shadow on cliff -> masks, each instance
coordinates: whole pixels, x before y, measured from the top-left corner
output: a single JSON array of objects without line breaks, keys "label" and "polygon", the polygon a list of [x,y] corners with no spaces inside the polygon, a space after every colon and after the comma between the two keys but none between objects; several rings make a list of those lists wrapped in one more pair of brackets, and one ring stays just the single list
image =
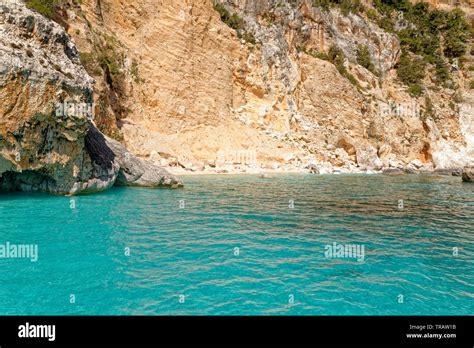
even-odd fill
[{"label": "shadow on cliff", "polygon": [[107,170],[111,170],[116,157],[114,153],[109,147],[104,136],[97,128],[93,127],[89,127],[89,130],[86,136],[85,141],[85,146],[88,153],[92,161],[99,165],[103,169]]}]

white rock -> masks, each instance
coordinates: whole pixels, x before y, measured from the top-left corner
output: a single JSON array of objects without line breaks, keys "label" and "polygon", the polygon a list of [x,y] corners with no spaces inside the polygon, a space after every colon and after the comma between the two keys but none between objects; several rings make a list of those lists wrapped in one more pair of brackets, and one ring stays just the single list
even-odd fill
[{"label": "white rock", "polygon": [[410,162],[410,166],[411,165],[417,169],[421,169],[419,168],[423,167],[423,163],[420,160],[416,159]]}]

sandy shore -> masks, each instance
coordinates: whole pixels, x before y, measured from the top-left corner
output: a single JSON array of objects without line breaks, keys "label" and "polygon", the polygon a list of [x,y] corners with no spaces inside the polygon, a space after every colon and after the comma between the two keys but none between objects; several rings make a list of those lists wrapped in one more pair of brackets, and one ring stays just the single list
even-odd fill
[{"label": "sandy shore", "polygon": [[312,173],[306,170],[301,169],[299,170],[279,170],[265,169],[249,171],[243,171],[235,170],[223,172],[219,172],[214,170],[192,171],[183,168],[171,167],[166,167],[165,169],[172,174],[178,176],[190,176],[213,175],[258,175],[264,177],[270,177],[273,175],[298,174],[305,175],[330,175],[353,174],[360,174],[373,175],[377,174],[382,175],[418,175],[422,174],[442,176],[461,176],[462,171],[454,175],[453,170],[422,170],[414,172],[408,172],[400,169],[400,171],[395,173],[391,172],[370,170],[367,171],[361,170],[350,171],[333,169],[334,170],[324,170],[320,173]]},{"label": "sandy shore", "polygon": [[300,171],[294,170],[296,171],[287,171],[269,170],[265,170],[252,172],[234,171],[227,172],[205,171],[191,171],[183,170],[175,168],[164,168],[169,172],[174,175],[179,176],[188,176],[211,175],[272,175],[295,174],[311,174],[308,172]]}]

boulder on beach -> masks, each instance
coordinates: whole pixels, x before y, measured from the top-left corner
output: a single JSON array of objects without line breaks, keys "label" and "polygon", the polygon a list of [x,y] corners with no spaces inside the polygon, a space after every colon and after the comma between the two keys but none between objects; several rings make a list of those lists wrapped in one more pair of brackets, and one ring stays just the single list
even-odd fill
[{"label": "boulder on beach", "polygon": [[386,175],[400,175],[404,174],[404,170],[399,168],[387,168],[383,170],[383,174]]},{"label": "boulder on beach", "polygon": [[310,171],[309,172],[309,173],[314,174],[320,174],[320,172],[318,168],[315,164],[310,164],[304,168]]},{"label": "boulder on beach", "polygon": [[470,165],[463,168],[462,176],[462,180],[465,182],[474,182],[474,164],[472,165]]},{"label": "boulder on beach", "polygon": [[356,153],[357,163],[359,167],[368,170],[381,170],[383,166],[383,162],[380,159],[377,154],[377,150],[373,146],[369,144],[363,144],[357,149]]},{"label": "boulder on beach", "polygon": [[455,170],[454,168],[451,174],[453,176],[462,176],[463,170],[462,168],[456,168]]},{"label": "boulder on beach", "polygon": [[418,174],[419,172],[418,170],[414,168],[409,166],[408,168],[407,166],[404,170],[405,173],[408,174]]},{"label": "boulder on beach", "polygon": [[453,176],[460,176],[461,171],[462,173],[462,168],[436,168],[433,172],[433,173],[438,175]]}]

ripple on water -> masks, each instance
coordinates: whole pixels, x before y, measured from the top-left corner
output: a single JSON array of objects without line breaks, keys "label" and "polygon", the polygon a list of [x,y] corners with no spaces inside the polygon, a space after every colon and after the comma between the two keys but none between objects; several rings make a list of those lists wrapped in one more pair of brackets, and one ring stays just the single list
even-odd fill
[{"label": "ripple on water", "polygon": [[[241,314],[294,315],[468,315],[474,313],[474,206],[473,185],[462,184],[458,178],[426,176],[402,176],[398,177],[354,175],[327,176],[287,175],[264,180],[255,176],[188,177],[183,190],[158,190],[115,188],[103,194],[75,197],[76,209],[70,209],[70,198],[20,194],[0,194],[1,242],[39,244],[40,258],[36,264],[26,260],[0,259],[0,307],[3,314],[73,314],[126,315],[187,314],[236,315]],[[330,259],[325,257],[325,246],[334,243],[363,244],[365,253],[363,263],[353,259]],[[76,305],[69,304],[69,294],[76,294]],[[398,303],[398,296],[403,294],[404,302]],[[181,294],[185,296],[184,304],[179,302]],[[399,200],[403,200],[403,209],[399,209]],[[124,255],[127,247],[131,255]]]}]

